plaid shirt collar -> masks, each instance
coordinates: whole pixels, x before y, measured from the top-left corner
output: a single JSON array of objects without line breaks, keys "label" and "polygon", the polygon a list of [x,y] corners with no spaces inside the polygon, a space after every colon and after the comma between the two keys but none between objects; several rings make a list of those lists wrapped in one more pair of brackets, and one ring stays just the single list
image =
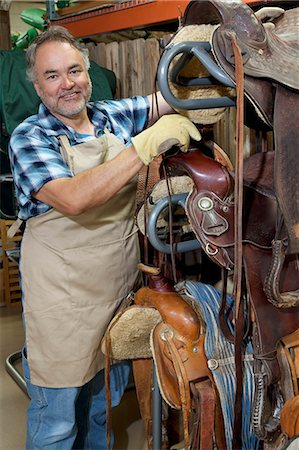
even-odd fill
[{"label": "plaid shirt collar", "polygon": [[[48,136],[58,136],[65,133],[72,144],[80,143],[83,137],[72,128],[66,125],[51,113],[45,105],[42,102],[39,107],[38,116],[39,122],[45,131]],[[93,103],[88,103],[87,106],[88,115],[95,128],[96,135],[100,134],[106,128],[110,131],[110,126],[106,117],[97,109],[93,107]]]}]

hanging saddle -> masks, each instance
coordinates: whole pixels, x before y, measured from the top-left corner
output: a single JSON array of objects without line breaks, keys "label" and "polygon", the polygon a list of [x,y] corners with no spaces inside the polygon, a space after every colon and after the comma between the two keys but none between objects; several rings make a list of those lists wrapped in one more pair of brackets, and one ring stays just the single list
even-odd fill
[{"label": "hanging saddle", "polygon": [[[280,378],[280,370],[277,359],[277,345],[281,338],[297,330],[299,321],[299,308],[296,300],[299,287],[298,267],[295,255],[287,255],[280,273],[279,297],[276,297],[276,288],[269,279],[269,271],[272,266],[272,241],[275,235],[277,203],[273,187],[273,170],[274,156],[273,152],[256,154],[244,161],[244,194],[242,238],[243,262],[247,289],[254,318],[253,327],[254,357],[256,361],[256,399],[254,415],[254,422],[258,437],[265,438],[267,425],[267,418],[264,412],[267,389],[271,383],[276,383]],[[204,155],[201,151],[195,149],[189,153],[169,156],[164,161],[170,175],[187,174],[193,181],[194,185],[186,201],[185,210],[193,231],[206,254],[219,265],[229,271],[234,269],[234,227],[235,227],[234,175],[218,162]]]},{"label": "hanging saddle", "polygon": [[[186,109],[193,110],[205,108],[215,108],[216,104],[209,97],[204,104],[201,97],[190,102],[179,101],[169,94],[169,80],[177,84],[178,89],[192,89],[198,84],[198,92],[203,91],[211,86],[223,83],[231,87],[237,85],[235,57],[231,40],[235,39],[242,56],[244,75],[244,92],[246,100],[246,124],[252,128],[272,130],[274,137],[275,159],[275,170],[274,185],[279,209],[277,213],[282,215],[287,232],[288,240],[283,242],[286,253],[299,254],[299,208],[298,185],[299,133],[297,124],[298,120],[299,98],[298,92],[299,86],[299,42],[298,38],[299,8],[293,8],[285,11],[281,8],[275,8],[270,23],[266,12],[254,13],[252,9],[241,0],[193,0],[188,5],[178,35],[187,28],[214,26],[206,45],[211,47],[213,61],[206,58],[198,47],[192,30],[189,36],[184,34],[185,42],[170,43],[162,56],[158,69],[159,83],[162,93],[174,107],[182,110]],[[189,62],[191,57],[199,59],[202,64],[212,75],[208,83],[198,78],[179,77],[185,63]],[[168,63],[172,54],[176,57],[178,53],[183,53],[182,58],[170,72]],[[212,64],[216,62],[222,73],[215,71]],[[225,98],[226,106],[233,106]],[[296,6],[297,2],[288,2]],[[180,51],[175,50],[180,44]],[[210,123],[214,123],[213,117]]]},{"label": "hanging saddle", "polygon": [[213,53],[218,65],[234,80],[234,60],[229,37],[230,33],[235,33],[238,45],[242,54],[245,77],[244,82],[245,94],[256,110],[273,129],[276,167],[274,181],[275,191],[288,233],[288,253],[299,254],[299,231],[298,164],[299,152],[298,148],[299,134],[296,124],[298,117],[294,119],[299,106],[299,40],[298,36],[299,18],[299,7],[284,12],[277,18],[273,20],[271,28],[264,25],[243,1],[233,2],[211,1],[216,7],[221,15],[221,24],[213,35],[212,42]]},{"label": "hanging saddle", "polygon": [[[192,408],[196,410],[199,416],[197,427],[200,431],[192,438],[201,443],[201,448],[208,450],[212,450],[215,419],[218,427],[222,429],[222,416],[220,410],[216,408],[217,396],[204,349],[205,326],[196,303],[177,293],[170,281],[162,276],[159,269],[140,264],[139,269],[146,273],[149,279],[149,285],[141,288],[134,294],[134,304],[126,303],[111,321],[102,343],[102,349],[104,353],[113,359],[131,359],[136,362],[134,376],[142,415],[146,415],[145,425],[148,433],[150,429],[147,409],[143,398],[149,399],[150,389],[148,382],[148,375],[144,374],[144,369],[149,371],[146,359],[153,358],[161,395],[167,404],[171,407],[182,411],[185,449],[189,449],[189,421]],[[218,433],[217,438],[223,443],[224,432]],[[142,372],[144,380],[139,379]],[[190,447],[194,450],[199,447],[194,446]]]}]

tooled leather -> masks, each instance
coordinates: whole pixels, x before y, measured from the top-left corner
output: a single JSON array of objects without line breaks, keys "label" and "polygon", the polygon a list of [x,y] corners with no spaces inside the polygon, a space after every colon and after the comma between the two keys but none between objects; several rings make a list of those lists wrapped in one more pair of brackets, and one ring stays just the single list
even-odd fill
[{"label": "tooled leather", "polygon": [[[174,342],[177,347],[182,361],[186,367],[189,381],[205,376],[209,373],[207,366],[206,358],[204,352],[204,336],[201,332],[201,326],[199,318],[197,314],[191,306],[179,295],[174,292],[158,292],[149,287],[145,287],[138,290],[135,296],[135,303],[144,306],[151,306],[157,309],[161,315],[163,321],[174,334]],[[169,360],[170,356],[165,349],[165,355]]]},{"label": "tooled leather", "polygon": [[[271,262],[272,254],[272,250],[262,249],[258,250],[251,245],[244,246],[244,260],[246,276],[246,282],[251,304],[254,314],[256,325],[256,340],[254,352],[260,357],[272,354],[276,349],[277,343],[280,338],[289,334],[297,330],[299,321],[299,307],[295,308],[286,308],[282,310],[271,304],[267,299],[263,289],[264,283],[268,268]],[[284,281],[283,289],[287,290],[293,290],[298,284],[298,271],[296,265],[296,261],[293,260],[288,263],[287,270],[283,273]]]},{"label": "tooled leather", "polygon": [[282,409],[280,418],[281,426],[282,431],[290,438],[294,437],[299,435],[299,395],[287,400]]},{"label": "tooled leather", "polygon": [[225,167],[213,159],[205,155],[198,149],[194,148],[187,153],[183,154],[182,153],[169,157],[164,161],[171,175],[172,170],[176,170],[179,168],[186,174],[190,176],[195,184],[198,191],[202,185],[204,186],[206,191],[211,191],[221,198],[229,196],[232,192],[234,183],[231,175]]},{"label": "tooled leather", "polygon": [[[188,174],[194,182],[194,186],[186,202],[186,213],[195,234],[201,243],[204,250],[211,249],[209,256],[218,264],[229,269],[233,268],[234,226],[234,204],[231,194],[233,186],[233,176],[226,169],[213,159],[203,155],[200,151],[193,151],[187,154],[171,156],[165,162],[168,168],[178,168]],[[275,225],[277,206],[268,178],[269,174],[273,176],[273,154],[266,157],[270,167],[266,170],[262,168],[265,158],[261,153],[259,157],[254,156],[254,162],[249,161],[244,163],[244,176],[249,178],[244,184],[243,233],[243,243],[250,243],[261,248],[271,248],[272,242],[275,235]],[[199,206],[200,200],[205,197],[213,203],[212,209],[204,212]]]},{"label": "tooled leather", "polygon": [[[241,48],[245,74],[249,76],[259,78],[263,77],[280,83],[293,89],[299,89],[298,76],[298,66],[299,46],[296,37],[298,33],[298,26],[299,8],[295,8],[291,11],[287,11],[274,21],[276,26],[272,28],[264,27],[260,20],[259,21],[251,9],[240,1],[236,8],[228,8],[230,13],[216,31],[212,39],[213,47],[217,52],[217,56],[221,66],[223,58],[233,66],[234,64],[234,58],[232,54],[230,42],[228,34],[233,30],[237,35],[238,46]],[[287,33],[276,32],[285,27],[286,24],[289,28]],[[224,2],[213,0],[214,3],[222,6]]]}]

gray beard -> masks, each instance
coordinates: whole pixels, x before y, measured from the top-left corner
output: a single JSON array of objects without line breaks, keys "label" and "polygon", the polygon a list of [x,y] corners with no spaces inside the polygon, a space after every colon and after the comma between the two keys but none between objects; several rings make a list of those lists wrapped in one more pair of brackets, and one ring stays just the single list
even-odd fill
[{"label": "gray beard", "polygon": [[45,97],[43,92],[40,88],[40,93],[39,95],[41,100],[47,108],[51,113],[60,115],[67,118],[72,118],[76,116],[82,112],[85,108],[87,104],[90,99],[92,91],[92,84],[90,80],[89,87],[89,92],[87,92],[87,97],[82,99],[82,100],[79,104],[75,106],[65,107],[54,106],[49,103]]}]

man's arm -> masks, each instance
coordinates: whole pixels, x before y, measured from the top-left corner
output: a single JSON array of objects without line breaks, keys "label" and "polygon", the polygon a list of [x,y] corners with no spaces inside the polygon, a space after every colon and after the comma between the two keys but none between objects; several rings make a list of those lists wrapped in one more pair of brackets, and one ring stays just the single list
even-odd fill
[{"label": "man's arm", "polygon": [[157,93],[149,95],[148,98],[150,106],[149,119],[149,125],[152,125],[158,118],[163,116],[167,114],[171,114],[176,112],[173,109],[166,101],[163,97],[161,93],[162,92],[157,92]]},{"label": "man's arm", "polygon": [[111,198],[130,180],[134,177],[143,166],[143,163],[137,154],[135,148],[132,146],[123,151],[114,158],[96,167],[83,172],[71,178],[62,178],[50,181],[43,186],[38,192],[32,195],[37,199],[68,215],[78,215],[96,206],[104,204]]},{"label": "man's arm", "polygon": [[179,145],[182,151],[188,151],[191,138],[199,141],[202,137],[193,123],[188,119],[178,114],[166,115],[161,118],[153,125],[132,138],[133,145],[125,149],[114,158],[94,168],[81,173],[71,178],[61,178],[47,182],[35,195],[35,198],[49,205],[66,214],[75,215],[80,214],[95,206],[104,204],[113,196],[142,168],[143,164],[147,165],[157,156],[167,151],[174,145]]}]

